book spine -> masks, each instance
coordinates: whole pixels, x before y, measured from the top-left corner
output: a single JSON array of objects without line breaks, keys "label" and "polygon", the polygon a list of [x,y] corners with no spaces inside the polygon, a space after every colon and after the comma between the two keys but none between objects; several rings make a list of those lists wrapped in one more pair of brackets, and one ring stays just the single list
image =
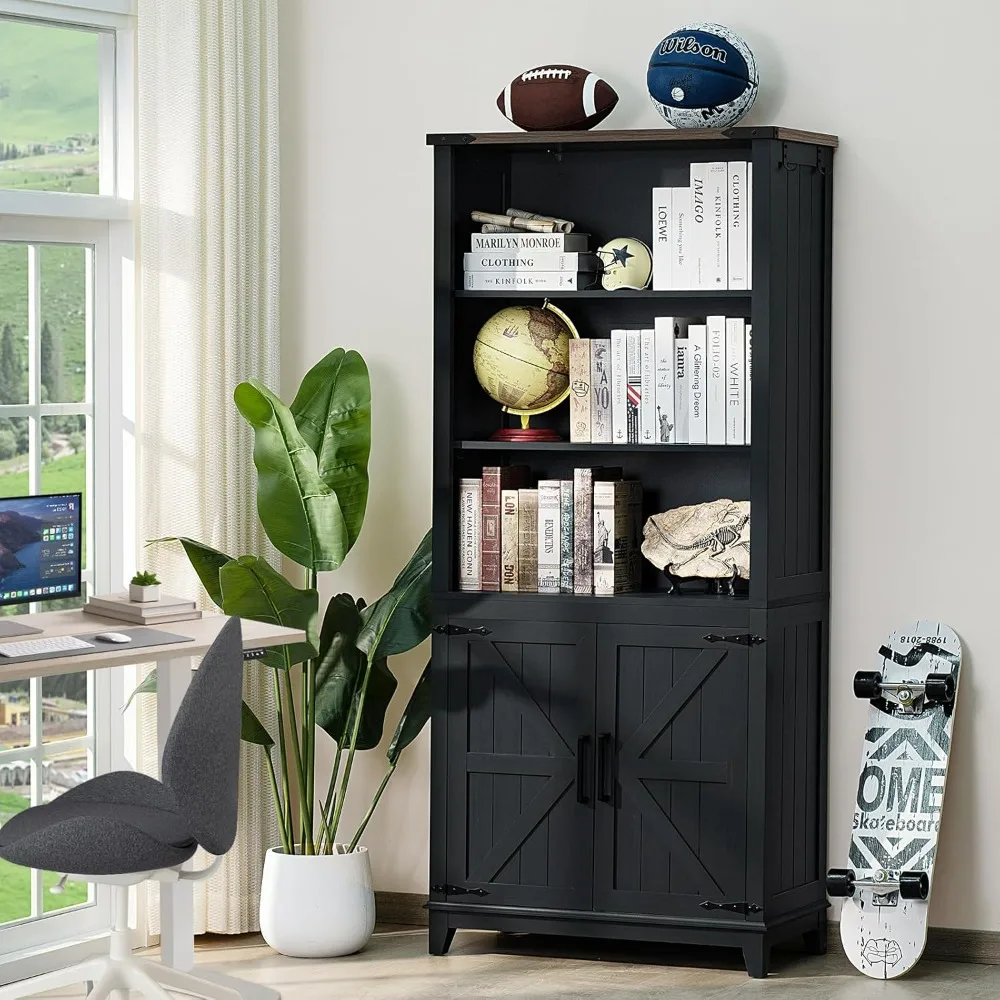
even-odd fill
[{"label": "book spine", "polygon": [[593,594],[602,596],[613,595],[615,591],[615,483],[611,481],[598,481],[593,484]]},{"label": "book spine", "polygon": [[675,377],[674,409],[676,421],[673,436],[674,443],[681,444],[690,444],[689,422],[690,414],[690,392],[688,372],[689,368],[689,339],[685,338],[675,338]]},{"label": "book spine", "polygon": [[689,349],[688,353],[689,407],[689,444],[707,444],[706,352],[707,338],[707,327],[703,324],[692,324],[688,330]]},{"label": "book spine", "polygon": [[611,337],[611,399],[613,443],[622,445],[628,441],[627,378],[627,330],[612,330]]},{"label": "book spine", "polygon": [[710,287],[708,283],[710,240],[710,218],[706,201],[708,163],[695,162],[690,164],[691,196],[690,251],[691,259],[691,287],[697,289],[706,289]]},{"label": "book spine", "polygon": [[641,392],[640,423],[640,442],[644,444],[655,444],[659,438],[659,430],[657,424],[656,401],[656,374],[655,331],[651,329],[643,329],[640,336],[640,370]]},{"label": "book spine", "polygon": [[518,489],[518,592],[537,592],[538,586],[537,550],[538,536],[537,530],[538,516],[538,489]]},{"label": "book spine", "polygon": [[726,345],[725,349],[726,371],[726,445],[743,445],[745,441],[745,339],[744,319],[740,318],[726,318]]},{"label": "book spine", "polygon": [[692,202],[691,189],[687,187],[672,188],[672,209],[674,223],[672,233],[671,278],[673,290],[689,290],[695,287],[695,278],[692,259]]},{"label": "book spine", "polygon": [[655,441],[662,444],[675,443],[674,433],[676,425],[675,412],[675,395],[674,374],[676,361],[674,323],[673,317],[656,317],[655,322],[654,363],[656,432]]},{"label": "book spine", "polygon": [[518,528],[518,489],[508,489],[501,492],[501,590],[507,592],[516,592],[518,588],[518,549],[519,545]]},{"label": "book spine", "polygon": [[560,592],[566,594],[574,594],[574,480],[560,480]]},{"label": "book spine", "polygon": [[611,400],[611,366],[610,362],[611,346],[610,339],[591,339],[591,441],[595,443],[611,443],[613,439]]},{"label": "book spine", "polygon": [[728,288],[734,290],[744,290],[748,289],[747,268],[746,181],[747,161],[730,161],[727,165],[728,216]]},{"label": "book spine", "polygon": [[707,280],[707,287],[713,290],[725,290],[728,283],[728,223],[727,166],[726,162],[714,162],[709,164],[706,182],[706,203],[709,220],[709,254]]},{"label": "book spine", "polygon": [[592,407],[591,390],[591,342],[588,338],[569,340],[570,429],[570,442],[587,443],[591,442],[591,411]]},{"label": "book spine", "polygon": [[459,560],[460,564],[459,591],[480,591],[482,583],[482,563],[481,552],[482,530],[482,479],[462,478],[459,485]]},{"label": "book spine", "polygon": [[519,252],[526,251],[563,253],[572,252],[587,252],[587,234],[566,234],[560,233],[544,234],[532,233],[494,234],[472,233],[470,250],[477,253],[494,252]]},{"label": "book spine", "polygon": [[483,467],[481,511],[481,558],[482,568],[481,591],[500,591],[500,510],[501,470],[498,466]]},{"label": "book spine", "polygon": [[746,335],[745,346],[745,444],[751,444],[752,408],[751,402],[752,392],[752,324],[747,323],[745,330]]},{"label": "book spine", "polygon": [[652,226],[653,238],[652,245],[653,263],[652,286],[653,290],[670,290],[672,286],[672,261],[673,255],[672,206],[673,188],[657,187],[652,189]]},{"label": "book spine", "polygon": [[537,593],[558,594],[560,591],[561,561],[560,551],[561,531],[561,488],[559,480],[540,480],[538,486],[537,549]]},{"label": "book spine", "polygon": [[472,252],[463,254],[463,267],[466,272],[529,272],[561,272],[574,273],[598,270],[598,258],[594,255],[575,253],[516,251]]},{"label": "book spine", "polygon": [[574,506],[574,563],[573,567],[574,593],[587,595],[593,593],[593,470],[589,468],[576,468],[574,472],[573,502]]},{"label": "book spine", "polygon": [[643,492],[641,482],[633,479],[616,485],[621,488],[624,495],[622,499],[625,508],[624,545],[624,556],[621,579],[616,581],[616,589],[620,592],[633,592],[639,590],[641,585],[641,546],[643,539],[643,521],[642,514]]},{"label": "book spine", "polygon": [[753,259],[753,178],[752,163],[748,161],[746,175],[746,224],[747,246],[747,266],[746,270],[747,280],[747,290],[752,289]]},{"label": "book spine", "polygon": [[558,290],[573,291],[587,288],[595,283],[596,272],[575,273],[550,271],[465,271],[464,276],[464,288],[468,291],[503,290]]},{"label": "book spine", "polygon": [[708,316],[707,322],[706,392],[707,404],[707,443],[711,445],[724,445],[726,441],[726,409],[725,316]]},{"label": "book spine", "polygon": [[640,413],[642,401],[641,356],[641,331],[629,330],[626,334],[626,368],[627,374],[626,397],[626,442],[631,443],[640,443]]}]

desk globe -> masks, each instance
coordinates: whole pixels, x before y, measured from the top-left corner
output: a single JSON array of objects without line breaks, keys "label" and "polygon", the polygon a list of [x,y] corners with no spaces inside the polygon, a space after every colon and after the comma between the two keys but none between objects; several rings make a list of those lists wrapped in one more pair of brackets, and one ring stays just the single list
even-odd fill
[{"label": "desk globe", "polygon": [[563,403],[569,396],[569,340],[580,337],[574,325],[564,312],[547,301],[541,307],[524,305],[507,307],[490,317],[480,330],[475,341],[473,363],[477,380],[490,397],[500,404],[504,412],[521,417],[521,427],[502,429],[492,435],[493,440],[520,441],[555,441],[561,439],[554,430],[529,428],[530,417],[546,412]]}]

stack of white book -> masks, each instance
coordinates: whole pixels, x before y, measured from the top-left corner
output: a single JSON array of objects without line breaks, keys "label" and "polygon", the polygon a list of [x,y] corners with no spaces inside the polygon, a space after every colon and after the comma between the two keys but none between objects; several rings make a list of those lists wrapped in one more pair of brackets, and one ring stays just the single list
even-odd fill
[{"label": "stack of white book", "polygon": [[599,279],[600,263],[596,254],[588,253],[589,235],[576,233],[528,233],[494,234],[472,233],[471,252],[464,254],[464,288],[470,291],[549,291],[558,290],[571,291],[589,288]]},{"label": "stack of white book", "polygon": [[142,602],[131,601],[127,592],[101,596],[92,596],[82,610],[87,614],[139,625],[150,625],[187,620],[200,619],[203,613],[197,609],[195,600],[165,595],[156,601]]},{"label": "stack of white book", "polygon": [[744,161],[690,163],[690,187],[656,187],[652,191],[653,265],[653,290],[747,290],[751,288],[752,256],[752,164]]}]

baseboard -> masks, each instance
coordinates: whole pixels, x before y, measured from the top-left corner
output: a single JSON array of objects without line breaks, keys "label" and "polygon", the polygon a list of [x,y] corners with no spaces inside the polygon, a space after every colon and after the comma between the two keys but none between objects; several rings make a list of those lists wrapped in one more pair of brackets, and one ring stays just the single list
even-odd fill
[{"label": "baseboard", "polygon": [[428,898],[416,893],[384,892],[375,892],[377,921],[383,924],[396,924],[426,927],[428,923],[428,913],[424,906]]},{"label": "baseboard", "polygon": [[[949,928],[940,928],[930,927],[928,931],[927,943],[922,959],[992,965],[1000,965],[1000,932]],[[831,952],[843,954],[843,949],[838,922],[829,922],[828,947]]]}]

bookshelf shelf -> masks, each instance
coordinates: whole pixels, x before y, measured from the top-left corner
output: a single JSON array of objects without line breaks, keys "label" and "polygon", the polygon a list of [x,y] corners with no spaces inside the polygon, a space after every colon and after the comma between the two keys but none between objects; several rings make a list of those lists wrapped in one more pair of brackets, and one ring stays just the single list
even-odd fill
[{"label": "bookshelf shelf", "polygon": [[454,291],[455,298],[481,299],[485,298],[542,300],[546,298],[573,299],[634,300],[650,299],[654,300],[698,303],[703,310],[707,303],[748,303],[752,292],[723,290],[719,291],[674,291],[621,289],[613,291],[600,289],[536,291],[501,290],[497,291],[469,291],[461,289]]},{"label": "bookshelf shelf", "polygon": [[493,451],[517,453],[547,452],[566,453],[589,453],[605,456],[634,453],[640,453],[663,456],[668,453],[687,454],[750,454],[750,446],[728,445],[661,445],[582,443],[565,441],[511,442],[484,440],[463,440],[455,443],[455,451]]}]

